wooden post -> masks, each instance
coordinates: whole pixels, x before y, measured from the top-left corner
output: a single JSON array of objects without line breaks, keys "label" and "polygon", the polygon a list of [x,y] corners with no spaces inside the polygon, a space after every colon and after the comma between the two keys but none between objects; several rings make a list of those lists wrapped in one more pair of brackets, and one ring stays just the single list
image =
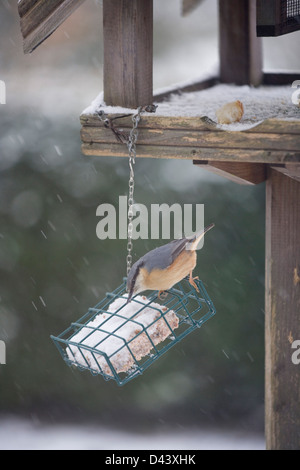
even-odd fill
[{"label": "wooden post", "polygon": [[261,39],[256,37],[256,0],[219,0],[219,34],[220,56],[220,78],[222,83],[233,83],[239,85],[247,84],[256,85],[260,85],[262,78],[262,50]]},{"label": "wooden post", "polygon": [[261,163],[239,162],[210,161],[198,160],[194,160],[194,164],[201,166],[206,169],[216,174],[224,177],[239,184],[245,184],[252,185],[261,183],[266,180],[266,164]]},{"label": "wooden post", "polygon": [[271,168],[266,186],[266,316],[265,343],[266,347],[265,378],[265,396],[266,440],[268,449],[289,450],[300,449],[300,364],[292,360],[296,340],[300,340],[300,183]]},{"label": "wooden post", "polygon": [[153,99],[153,83],[152,74],[153,52],[153,0],[103,0],[104,47],[104,99],[107,105],[135,108],[141,105],[151,104]]}]

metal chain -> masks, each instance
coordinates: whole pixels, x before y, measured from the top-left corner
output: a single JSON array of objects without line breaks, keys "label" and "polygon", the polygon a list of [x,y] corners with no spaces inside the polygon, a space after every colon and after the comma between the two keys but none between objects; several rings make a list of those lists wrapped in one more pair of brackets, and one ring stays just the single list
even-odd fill
[{"label": "metal chain", "polygon": [[132,116],[133,126],[130,132],[127,144],[128,148],[129,156],[129,165],[130,173],[129,182],[128,205],[128,220],[127,243],[127,255],[126,259],[127,271],[127,275],[128,275],[132,265],[132,254],[133,244],[132,240],[133,230],[133,222],[132,224],[133,216],[134,194],[134,188],[135,184],[134,177],[134,169],[133,167],[135,163],[136,153],[136,144],[138,136],[138,130],[137,128],[140,120],[140,116],[142,108],[139,107],[136,114]]},{"label": "metal chain", "polygon": [[[96,111],[100,119],[100,120],[104,122],[105,127],[110,128],[113,132],[118,141],[123,143],[124,141],[127,143],[129,160],[130,177],[129,178],[128,205],[128,218],[127,241],[127,255],[126,259],[127,271],[127,275],[128,275],[132,265],[132,256],[133,244],[132,240],[133,230],[133,222],[134,188],[135,187],[134,172],[134,167],[136,155],[136,146],[138,135],[138,125],[143,111],[155,113],[157,106],[152,104],[145,106],[141,106],[137,109],[137,113],[132,116],[133,126],[128,136],[118,130],[113,124],[111,119],[107,118],[103,110]],[[124,115],[113,119],[118,119],[123,117],[127,117],[129,115]]]}]

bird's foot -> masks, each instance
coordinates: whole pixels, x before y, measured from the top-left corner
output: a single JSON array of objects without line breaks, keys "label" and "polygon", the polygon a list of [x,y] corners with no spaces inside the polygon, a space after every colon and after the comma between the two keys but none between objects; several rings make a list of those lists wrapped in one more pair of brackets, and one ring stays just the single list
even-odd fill
[{"label": "bird's foot", "polygon": [[190,273],[189,279],[189,283],[195,288],[198,293],[199,291],[199,290],[195,282],[195,280],[198,280],[199,278],[198,276],[194,277],[193,278],[192,273]]}]

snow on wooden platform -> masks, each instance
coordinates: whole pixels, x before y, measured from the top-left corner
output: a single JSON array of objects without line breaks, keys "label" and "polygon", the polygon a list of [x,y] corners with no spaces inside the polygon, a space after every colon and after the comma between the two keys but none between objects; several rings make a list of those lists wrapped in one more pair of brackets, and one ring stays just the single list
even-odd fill
[{"label": "snow on wooden platform", "polygon": [[[139,133],[137,149],[137,156],[159,158],[178,158],[198,160],[233,161],[272,163],[300,162],[300,108],[291,101],[294,90],[291,86],[262,86],[258,88],[243,86],[224,85],[220,84],[201,91],[172,94],[165,101],[157,103],[156,114],[144,113],[139,124]],[[124,114],[134,114],[136,110],[106,106],[101,93],[89,107],[84,110],[81,117],[82,129],[83,153],[87,155],[112,156],[128,156],[126,144],[118,143],[111,129],[107,129],[95,113],[101,108],[109,118]],[[216,123],[216,112],[223,104],[240,99],[244,107],[244,116],[240,122],[226,125]],[[130,131],[132,124],[131,117],[114,120],[114,125],[126,133]]]},{"label": "snow on wooden platform", "polygon": [[[206,116],[216,122],[216,111],[223,105],[229,102],[239,100],[243,103],[245,112],[244,116],[241,122],[227,125],[216,125],[223,130],[239,131],[248,129],[268,119],[289,120],[300,120],[300,107],[295,105],[292,101],[292,94],[296,90],[289,86],[264,86],[257,88],[246,86],[220,85],[222,84],[204,90],[177,94],[172,94],[169,99],[161,103],[157,103],[157,108],[155,116],[174,117],[201,117]],[[137,110],[125,108],[106,106],[103,100],[103,93],[100,93],[90,106],[83,111],[83,115],[94,114],[97,110],[101,109],[107,114],[118,114],[135,113]],[[145,116],[151,116],[151,113],[145,113]]]}]

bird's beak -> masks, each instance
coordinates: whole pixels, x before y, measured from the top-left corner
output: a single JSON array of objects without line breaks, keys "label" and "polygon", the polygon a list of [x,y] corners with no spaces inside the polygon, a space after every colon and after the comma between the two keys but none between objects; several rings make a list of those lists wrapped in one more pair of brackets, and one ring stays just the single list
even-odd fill
[{"label": "bird's beak", "polygon": [[203,234],[204,234],[214,227],[216,225],[213,223],[204,228]]},{"label": "bird's beak", "polygon": [[193,240],[188,244],[186,249],[191,250],[196,250],[198,245],[200,241],[208,231],[214,227],[215,226],[214,222],[206,227],[200,232],[196,235],[195,235]]},{"label": "bird's beak", "polygon": [[127,301],[126,304],[130,303],[131,301],[131,299],[133,294],[131,291],[128,295]]}]

